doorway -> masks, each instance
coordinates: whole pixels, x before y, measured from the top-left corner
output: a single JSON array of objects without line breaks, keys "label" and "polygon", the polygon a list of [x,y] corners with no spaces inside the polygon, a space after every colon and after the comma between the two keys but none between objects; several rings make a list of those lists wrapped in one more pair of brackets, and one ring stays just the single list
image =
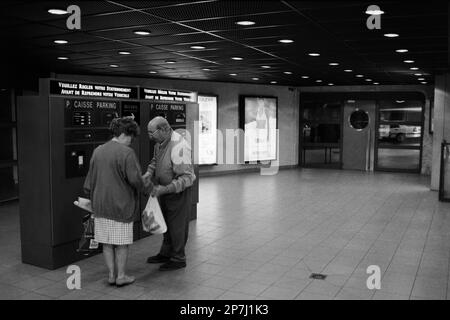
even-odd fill
[{"label": "doorway", "polygon": [[378,100],[377,117],[377,135],[375,153],[375,169],[379,171],[404,172],[420,173],[422,161],[423,123],[424,102],[419,100]]},{"label": "doorway", "polygon": [[343,127],[343,169],[354,170],[369,171],[373,170],[373,162],[374,144],[376,105],[374,100],[347,100],[344,105]]}]

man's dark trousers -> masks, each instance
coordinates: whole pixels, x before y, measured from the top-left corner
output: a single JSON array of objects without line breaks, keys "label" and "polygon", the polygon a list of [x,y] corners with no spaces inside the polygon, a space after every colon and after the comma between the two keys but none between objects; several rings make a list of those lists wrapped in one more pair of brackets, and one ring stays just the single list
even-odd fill
[{"label": "man's dark trousers", "polygon": [[186,262],[185,250],[185,246],[188,238],[189,226],[192,204],[192,194],[191,187],[188,187],[182,192],[174,194],[167,194],[160,197],[159,200],[161,208],[167,227],[167,231],[164,235],[163,243],[159,254],[168,257],[173,261],[182,262]]}]

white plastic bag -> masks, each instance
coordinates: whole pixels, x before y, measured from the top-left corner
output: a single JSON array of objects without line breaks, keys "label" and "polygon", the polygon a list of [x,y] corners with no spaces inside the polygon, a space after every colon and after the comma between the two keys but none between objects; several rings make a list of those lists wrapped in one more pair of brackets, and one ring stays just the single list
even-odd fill
[{"label": "white plastic bag", "polygon": [[167,226],[164,219],[159,203],[156,197],[150,196],[147,203],[145,208],[142,214],[142,222],[143,230],[150,233],[155,234],[161,234],[167,232]]},{"label": "white plastic bag", "polygon": [[89,211],[87,212],[93,213],[92,207],[91,204],[91,200],[86,198],[78,197],[78,201],[74,201],[74,205],[78,206],[79,207],[84,210]]}]

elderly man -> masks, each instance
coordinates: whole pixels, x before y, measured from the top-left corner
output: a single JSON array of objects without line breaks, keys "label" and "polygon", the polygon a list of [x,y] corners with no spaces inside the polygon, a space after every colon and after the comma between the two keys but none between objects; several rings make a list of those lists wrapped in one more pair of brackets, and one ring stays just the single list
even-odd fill
[{"label": "elderly man", "polygon": [[162,117],[156,117],[148,123],[148,130],[149,138],[156,143],[154,156],[149,165],[147,171],[143,177],[147,187],[152,185],[151,179],[156,183],[151,189],[151,195],[159,198],[159,202],[167,225],[167,231],[164,235],[162,246],[158,254],[147,259],[147,263],[165,263],[158,268],[162,271],[173,270],[186,267],[185,247],[188,235],[191,205],[191,186],[196,178],[194,172],[191,160],[191,148],[185,139],[171,128],[167,120]]}]

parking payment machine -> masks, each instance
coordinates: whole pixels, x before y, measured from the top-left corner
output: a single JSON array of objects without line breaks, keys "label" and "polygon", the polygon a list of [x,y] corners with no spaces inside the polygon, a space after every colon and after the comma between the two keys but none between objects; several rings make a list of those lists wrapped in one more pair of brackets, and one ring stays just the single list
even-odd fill
[{"label": "parking payment machine", "polygon": [[[152,157],[149,138],[145,133],[147,124],[156,112],[155,106],[161,102],[140,98],[139,87],[105,84],[83,83],[71,81],[47,79],[40,79],[40,96],[30,96],[18,97],[18,146],[20,197],[20,215],[22,262],[49,269],[55,269],[86,258],[76,251],[83,231],[82,218],[86,213],[72,203],[80,196],[84,196],[83,186],[89,167],[91,156],[95,148],[112,138],[109,128],[112,118],[131,115],[141,127],[141,135],[130,145],[135,151],[144,171]],[[173,129],[189,129],[193,132],[194,121],[198,118],[198,104],[182,100],[180,104],[167,103],[165,113]],[[134,241],[150,235],[142,230],[140,215],[148,198],[141,193],[134,228]],[[196,218],[196,205],[198,201],[198,178],[194,193],[195,210],[192,218]]]}]

